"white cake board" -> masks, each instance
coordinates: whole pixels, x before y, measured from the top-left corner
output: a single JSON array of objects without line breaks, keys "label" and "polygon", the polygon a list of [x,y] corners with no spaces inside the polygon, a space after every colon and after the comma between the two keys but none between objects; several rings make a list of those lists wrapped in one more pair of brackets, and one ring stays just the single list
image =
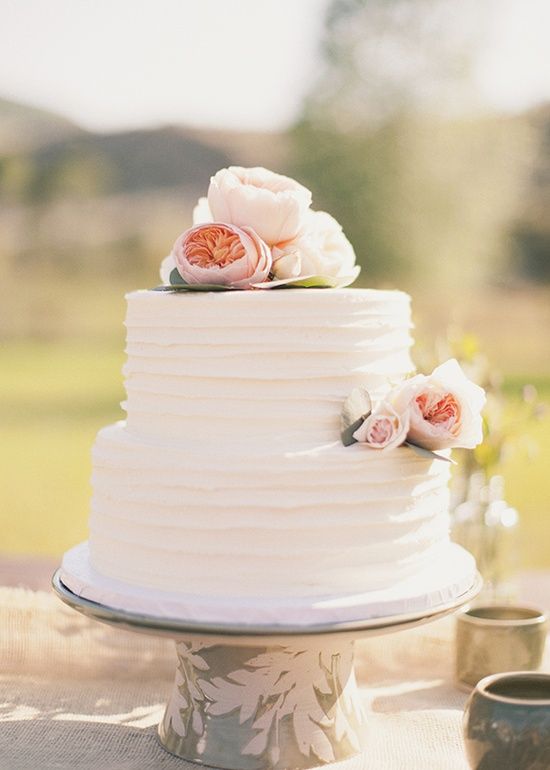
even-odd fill
[{"label": "white cake board", "polygon": [[63,584],[75,595],[96,603],[123,611],[160,619],[171,619],[185,624],[188,629],[198,626],[204,631],[209,627],[215,632],[231,632],[232,627],[242,629],[245,625],[251,633],[269,633],[287,629],[294,633],[301,628],[311,633],[316,627],[320,632],[327,631],[336,624],[375,625],[378,619],[428,615],[460,601],[473,587],[478,577],[475,562],[471,555],[459,546],[450,542],[438,560],[433,560],[425,571],[388,589],[343,596],[297,598],[259,598],[225,597],[216,598],[187,595],[177,592],[165,592],[131,585],[101,575],[90,565],[88,543],[84,542],[65,553],[59,575]]}]

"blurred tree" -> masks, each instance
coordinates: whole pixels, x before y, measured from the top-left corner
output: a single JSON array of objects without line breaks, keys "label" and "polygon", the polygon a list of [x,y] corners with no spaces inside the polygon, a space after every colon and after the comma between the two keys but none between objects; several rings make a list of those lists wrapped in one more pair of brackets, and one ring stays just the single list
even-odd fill
[{"label": "blurred tree", "polygon": [[521,121],[458,117],[466,105],[474,103],[469,71],[477,35],[487,15],[469,0],[458,7],[454,0],[334,0],[328,9],[322,50],[322,71],[317,84],[306,101],[302,117],[293,130],[290,170],[313,189],[315,208],[327,208],[341,222],[364,267],[362,283],[398,284],[406,288],[413,283],[455,286],[481,280],[504,254],[504,230],[516,203],[518,175],[526,153]]},{"label": "blurred tree", "polygon": [[15,155],[0,157],[0,199],[3,204],[12,205],[26,202],[27,192],[34,173],[32,160],[27,155]]},{"label": "blurred tree", "polygon": [[37,168],[36,173],[32,181],[30,191],[31,199],[37,202],[46,202],[57,197],[64,197],[85,199],[107,193],[112,186],[113,170],[105,158],[96,153],[81,153],[69,150],[58,165],[54,166],[45,165]]},{"label": "blurred tree", "polygon": [[306,104],[306,118],[346,131],[392,120],[398,114],[419,110],[456,113],[457,108],[472,101],[473,97],[469,75],[473,52],[487,13],[471,0],[464,0],[458,10],[455,0],[333,0],[327,11],[324,39],[322,43],[323,71],[316,88]]},{"label": "blurred tree", "polygon": [[550,283],[550,219],[548,213],[550,209],[550,103],[535,111],[532,121],[537,137],[537,149],[530,172],[520,217],[512,227],[511,234],[515,251],[515,257],[517,266],[524,276],[531,280]]},{"label": "blurred tree", "polygon": [[368,276],[390,279],[394,275],[403,273],[408,268],[400,244],[402,230],[399,219],[399,207],[397,203],[400,167],[394,126],[383,128],[373,134],[350,132],[343,137],[338,131],[327,128],[319,128],[306,119],[294,128],[293,137],[292,173],[314,190],[314,208],[329,210],[342,225],[347,235],[354,244],[359,262],[368,267]]}]

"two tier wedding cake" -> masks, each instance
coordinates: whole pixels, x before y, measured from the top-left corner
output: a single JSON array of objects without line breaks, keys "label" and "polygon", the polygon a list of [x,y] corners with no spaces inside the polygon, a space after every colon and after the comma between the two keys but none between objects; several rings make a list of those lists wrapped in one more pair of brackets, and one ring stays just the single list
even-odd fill
[{"label": "two tier wedding cake", "polygon": [[348,288],[357,275],[354,251],[337,222],[325,213],[311,210],[311,193],[296,182],[266,170],[234,167],[217,172],[194,212],[195,225],[180,236],[161,268],[162,287],[127,294],[126,420],[100,430],[93,451],[93,493],[89,540],[65,554],[61,579],[74,592],[113,607],[191,620],[255,623],[307,623],[354,620],[431,608],[464,594],[475,580],[475,565],[470,555],[449,541],[449,448],[475,446],[481,439],[482,390],[467,380],[455,361],[447,362],[430,375],[412,375],[410,299],[403,292]]}]

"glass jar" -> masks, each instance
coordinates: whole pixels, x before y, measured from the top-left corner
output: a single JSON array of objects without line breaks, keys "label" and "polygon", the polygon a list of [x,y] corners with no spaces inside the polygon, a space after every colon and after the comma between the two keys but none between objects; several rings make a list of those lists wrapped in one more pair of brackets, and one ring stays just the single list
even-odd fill
[{"label": "glass jar", "polygon": [[502,476],[492,476],[487,482],[483,473],[475,473],[470,477],[467,499],[453,511],[451,538],[473,554],[484,581],[484,586],[480,595],[481,599],[493,602],[504,602],[513,601],[518,595],[519,543],[519,517],[517,511],[508,505],[504,496],[504,482]]}]

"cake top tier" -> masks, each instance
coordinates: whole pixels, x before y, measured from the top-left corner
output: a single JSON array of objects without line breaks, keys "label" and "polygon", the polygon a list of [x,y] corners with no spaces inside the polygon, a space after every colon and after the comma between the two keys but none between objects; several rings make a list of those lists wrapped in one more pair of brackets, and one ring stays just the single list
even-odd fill
[{"label": "cake top tier", "polygon": [[183,294],[148,291],[131,292],[128,296],[126,373],[128,428],[141,436],[215,446],[225,442],[232,446],[241,441],[261,447],[277,442],[291,452],[339,440],[339,422],[343,399],[358,385],[368,387],[373,396],[382,395],[392,383],[412,370],[409,297],[402,292],[353,289],[322,290],[304,289],[279,291],[206,292]]}]

